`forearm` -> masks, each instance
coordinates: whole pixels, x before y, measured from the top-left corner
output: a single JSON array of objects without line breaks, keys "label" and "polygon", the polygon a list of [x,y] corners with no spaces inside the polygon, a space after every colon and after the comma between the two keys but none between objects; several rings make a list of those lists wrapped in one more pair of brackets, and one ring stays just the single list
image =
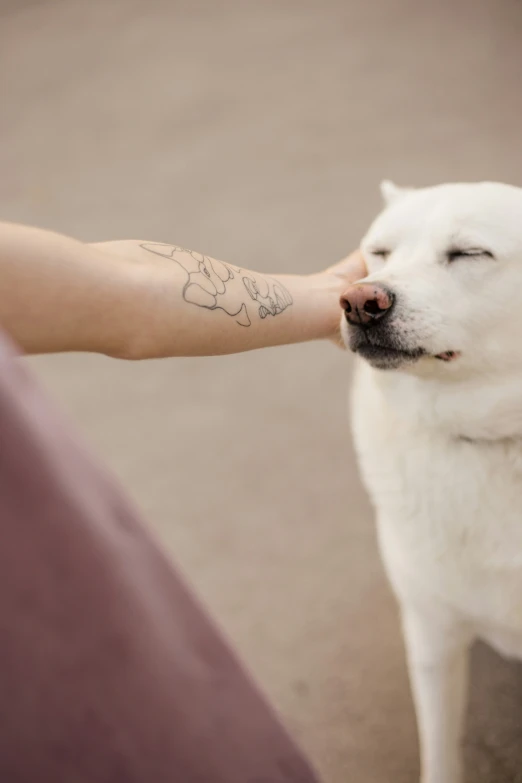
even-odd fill
[{"label": "forearm", "polygon": [[335,326],[339,282],[329,275],[299,276],[267,276],[209,259],[194,253],[158,243],[127,241],[87,245],[57,234],[19,226],[0,226],[0,322],[26,352],[91,351],[129,358],[222,354],[331,336]]},{"label": "forearm", "polygon": [[134,336],[134,353],[141,357],[213,355],[239,352],[259,348],[329,337],[337,319],[338,283],[323,275],[299,276],[262,274],[204,256],[196,252],[158,243],[130,241],[99,244],[95,247],[133,260],[138,284],[138,295],[133,309],[137,327]]}]

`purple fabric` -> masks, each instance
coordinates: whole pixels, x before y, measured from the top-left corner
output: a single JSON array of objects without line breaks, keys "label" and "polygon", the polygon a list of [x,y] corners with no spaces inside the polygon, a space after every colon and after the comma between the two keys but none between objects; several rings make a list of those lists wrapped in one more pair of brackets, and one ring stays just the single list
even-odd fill
[{"label": "purple fabric", "polygon": [[6,343],[0,338],[0,674],[0,780],[11,783],[317,783],[316,777],[215,628],[121,494],[71,436]]}]

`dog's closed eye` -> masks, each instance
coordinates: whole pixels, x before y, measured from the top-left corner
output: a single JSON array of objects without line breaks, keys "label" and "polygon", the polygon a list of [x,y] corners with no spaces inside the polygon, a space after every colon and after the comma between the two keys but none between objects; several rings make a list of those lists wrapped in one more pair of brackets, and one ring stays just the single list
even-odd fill
[{"label": "dog's closed eye", "polygon": [[379,257],[385,260],[390,254],[392,252],[388,249],[384,248],[377,247],[379,248],[374,248],[370,249],[367,251],[370,255],[374,256]]},{"label": "dog's closed eye", "polygon": [[451,248],[447,253],[447,259],[450,263],[460,259],[473,258],[481,258],[479,257],[494,259],[494,256],[492,252],[483,248]]}]

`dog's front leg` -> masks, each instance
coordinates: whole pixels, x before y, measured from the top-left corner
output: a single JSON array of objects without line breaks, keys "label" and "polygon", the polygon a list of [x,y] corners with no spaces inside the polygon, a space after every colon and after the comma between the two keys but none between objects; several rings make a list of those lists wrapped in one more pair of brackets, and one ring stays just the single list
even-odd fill
[{"label": "dog's front leg", "polygon": [[421,783],[461,783],[463,779],[461,741],[467,696],[468,666],[470,635],[460,620],[445,610],[428,612],[402,606],[404,636],[407,650],[410,680],[416,711],[421,753]]}]

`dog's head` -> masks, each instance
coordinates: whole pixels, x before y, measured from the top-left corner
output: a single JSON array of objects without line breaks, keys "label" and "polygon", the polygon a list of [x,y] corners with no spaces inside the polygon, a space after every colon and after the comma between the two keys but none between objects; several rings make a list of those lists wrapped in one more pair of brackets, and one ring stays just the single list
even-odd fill
[{"label": "dog's head", "polygon": [[361,245],[369,273],[366,278],[348,289],[343,297],[342,333],[349,347],[379,369],[404,369],[414,373],[496,372],[522,366],[522,251],[522,189],[498,183],[452,184],[420,189],[401,189],[387,181],[381,186],[386,206],[370,228]]}]

